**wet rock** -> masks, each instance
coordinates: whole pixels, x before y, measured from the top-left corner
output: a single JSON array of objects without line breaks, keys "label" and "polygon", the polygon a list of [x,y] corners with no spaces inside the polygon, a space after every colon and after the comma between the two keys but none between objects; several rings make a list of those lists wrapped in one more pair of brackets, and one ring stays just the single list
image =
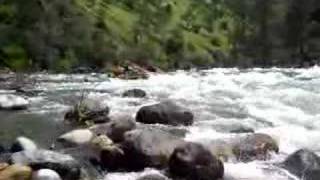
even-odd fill
[{"label": "wet rock", "polygon": [[[245,133],[254,133],[254,129],[245,125],[242,124],[242,123],[235,121],[229,121],[229,122],[224,120],[224,122],[218,122],[210,126],[213,128],[213,129],[219,132],[226,133],[242,134]],[[208,124],[204,124],[200,127],[204,126],[208,126]]]},{"label": "wet rock", "polygon": [[17,152],[27,150],[36,150],[38,148],[35,142],[34,143],[31,139],[24,137],[18,137],[14,143],[12,145],[10,149],[10,152],[14,153]]},{"label": "wet rock", "polygon": [[75,105],[73,109],[66,113],[65,118],[65,120],[75,124],[83,125],[87,125],[99,123],[104,123],[109,121],[108,115],[109,113],[109,107],[104,105],[100,102],[97,100],[89,99],[85,99],[76,105]]},{"label": "wet rock", "polygon": [[47,169],[51,169],[55,171],[60,175],[62,179],[71,180],[76,180],[80,178],[81,171],[80,166],[80,165],[72,156],[55,152],[46,150],[35,150],[33,151],[23,151],[12,154],[11,159],[11,163],[16,164],[28,165],[29,166],[34,170]]},{"label": "wet rock", "polygon": [[14,95],[0,95],[0,110],[24,110],[28,108],[29,104],[28,100],[20,96]]},{"label": "wet rock", "polygon": [[110,138],[105,135],[100,135],[98,136],[97,136],[93,139],[91,144],[95,150],[96,154],[100,154],[98,158],[96,158],[100,164],[102,168],[109,170],[109,171],[118,170],[123,162],[124,158],[124,153],[122,149],[117,145],[113,143],[113,142]]},{"label": "wet rock", "polygon": [[238,160],[246,162],[254,160],[266,160],[270,158],[270,153],[273,152],[277,153],[279,152],[279,148],[277,143],[273,138],[268,135],[264,134],[260,134],[256,133],[258,134],[251,134],[244,137],[237,138],[237,139],[233,145],[232,150],[233,148],[233,152]]},{"label": "wet rock", "polygon": [[193,124],[193,113],[188,110],[179,106],[174,103],[170,101],[166,101],[158,104],[147,106],[142,107],[138,112],[136,118],[137,122],[139,122],[147,124],[164,124],[177,126],[178,125],[189,125]]},{"label": "wet rock", "polygon": [[211,152],[202,146],[202,145],[194,143],[184,143],[176,148],[170,158],[169,165],[169,170],[170,174],[174,177],[181,178],[188,180],[193,180],[197,179],[206,180],[217,180],[223,177],[224,173],[224,167],[222,162],[217,158],[210,153]]},{"label": "wet rock", "polygon": [[138,89],[132,89],[125,91],[122,96],[125,97],[141,98],[143,98],[147,96],[146,92],[144,90]]},{"label": "wet rock", "polygon": [[64,143],[64,144],[75,145],[80,145],[89,144],[92,139],[94,135],[89,129],[77,129],[79,130],[74,130],[65,134],[64,134],[58,138],[58,141]]},{"label": "wet rock", "polygon": [[110,138],[115,142],[119,142],[123,141],[125,132],[132,130],[136,128],[136,124],[134,120],[131,116],[127,115],[118,115],[114,117],[112,117],[112,120],[108,123],[96,125],[90,128],[90,130],[94,132],[96,134],[102,134],[106,135]]},{"label": "wet rock", "polygon": [[254,129],[249,127],[243,126],[239,126],[239,127],[231,129],[230,132],[231,133],[241,134],[242,133],[254,133]]},{"label": "wet rock", "polygon": [[0,180],[30,180],[32,175],[32,170],[31,168],[27,166],[19,165],[15,164],[7,167],[0,171]]},{"label": "wet rock", "polygon": [[98,135],[100,136],[96,136],[92,139],[91,144],[99,149],[103,150],[104,149],[109,149],[112,145],[113,147],[114,143],[108,136],[104,135]]},{"label": "wet rock", "polygon": [[50,169],[41,169],[39,170],[34,173],[33,172],[32,180],[62,180],[58,173]]},{"label": "wet rock", "polygon": [[105,149],[100,152],[100,159],[101,167],[110,171],[126,170],[128,168],[123,164],[126,164],[126,158],[124,153],[122,149],[116,146],[113,146],[113,148]]},{"label": "wet rock", "polygon": [[319,180],[320,178],[320,157],[313,152],[309,150],[305,149],[301,149],[290,155],[289,156],[281,165],[284,169],[288,170],[291,173],[305,180]]},{"label": "wet rock", "polygon": [[139,129],[127,132],[125,135],[125,139],[121,146],[123,150],[125,158],[125,164],[122,165],[129,170],[141,170],[147,167],[152,167],[159,168],[166,167],[168,163],[169,158],[173,151],[176,147],[184,142],[183,140],[164,131],[157,129],[150,128],[152,129],[142,129],[144,130]]}]

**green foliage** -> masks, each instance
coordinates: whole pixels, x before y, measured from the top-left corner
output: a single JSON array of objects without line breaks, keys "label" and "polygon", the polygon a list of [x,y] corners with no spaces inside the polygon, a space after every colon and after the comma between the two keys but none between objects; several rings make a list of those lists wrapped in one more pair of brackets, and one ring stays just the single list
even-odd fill
[{"label": "green foliage", "polygon": [[69,51],[66,52],[65,56],[61,59],[57,60],[55,65],[54,66],[55,69],[54,70],[58,72],[70,72],[72,68],[73,65],[77,63],[77,59],[74,53],[74,52],[69,50]]},{"label": "green foliage", "polygon": [[103,69],[107,65],[115,63],[119,64],[128,60],[143,64],[153,64],[165,68],[179,68],[189,65],[203,66],[220,63],[225,64],[232,63],[236,65],[244,61],[265,65],[273,63],[268,59],[289,59],[293,55],[301,53],[305,54],[312,49],[317,50],[317,42],[309,40],[318,38],[316,31],[320,26],[308,24],[308,16],[314,9],[320,5],[316,0],[309,0],[305,2],[301,0],[287,0],[281,1],[267,0],[134,0],[29,0],[24,2],[17,0],[0,0],[0,56],[11,68],[20,69],[24,66],[32,65],[41,69],[52,69],[56,71],[70,71],[73,67],[83,65],[95,66]]},{"label": "green foliage", "polygon": [[31,63],[27,56],[27,55],[23,47],[19,46],[20,45],[12,44],[14,45],[7,46],[1,49],[1,50],[4,54],[4,55],[3,59],[5,64],[11,68],[17,70],[23,70],[30,66],[31,64],[29,63]]}]

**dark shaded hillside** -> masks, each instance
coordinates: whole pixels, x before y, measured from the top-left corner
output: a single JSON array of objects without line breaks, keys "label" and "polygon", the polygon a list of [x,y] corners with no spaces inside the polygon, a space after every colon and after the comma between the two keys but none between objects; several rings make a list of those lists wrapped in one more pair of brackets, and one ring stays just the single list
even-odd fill
[{"label": "dark shaded hillside", "polygon": [[243,67],[260,66],[307,66],[317,63],[320,55],[320,2],[316,0],[166,0],[153,1],[143,0],[32,0],[25,1],[16,0],[0,0],[0,65],[9,67],[15,70],[49,70],[67,72],[76,67],[85,66],[100,70],[107,69],[113,64],[122,64],[125,60],[133,61],[139,64],[151,64],[165,69],[178,68],[218,66],[239,66]]}]

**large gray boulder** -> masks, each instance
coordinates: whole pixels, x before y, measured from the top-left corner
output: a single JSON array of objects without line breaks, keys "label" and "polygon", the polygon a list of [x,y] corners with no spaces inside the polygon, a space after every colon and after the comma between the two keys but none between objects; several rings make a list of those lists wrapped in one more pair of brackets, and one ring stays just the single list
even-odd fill
[{"label": "large gray boulder", "polygon": [[186,180],[217,180],[223,178],[224,172],[224,167],[222,162],[217,158],[211,154],[211,152],[201,145],[196,143],[184,143],[176,148],[170,158],[169,167],[169,171],[171,175],[175,178],[182,178]]},{"label": "large gray boulder", "polygon": [[180,125],[192,125],[194,120],[193,113],[188,110],[185,108],[179,106],[173,102],[169,101],[165,101],[157,104],[142,107],[137,113],[136,117],[136,121],[139,122],[147,124],[161,124],[177,126]]},{"label": "large gray boulder", "polygon": [[48,169],[54,170],[55,171],[60,175],[62,179],[69,180],[77,180],[80,178],[81,174],[81,170],[80,165],[72,156],[55,152],[47,150],[34,150],[32,151],[23,151],[15,153],[12,154],[10,162],[14,164],[20,164],[32,167],[33,170]]},{"label": "large gray boulder", "polygon": [[302,149],[297,151],[290,155],[289,156],[281,165],[283,168],[287,170],[291,173],[304,180],[319,180],[320,178],[320,158],[318,155],[311,151],[306,149]]},{"label": "large gray boulder", "polygon": [[[119,147],[124,151],[122,155],[118,153],[116,157],[112,159],[107,156],[101,159],[103,163],[108,166],[107,169],[120,169],[131,170],[136,171],[141,170],[147,167],[151,167],[160,168],[167,167],[170,156],[176,147],[184,142],[183,140],[164,131],[154,128],[148,129],[139,129],[130,131],[125,134],[124,140]],[[110,163],[110,160],[112,160],[117,163]],[[113,167],[117,165],[119,167]]]}]

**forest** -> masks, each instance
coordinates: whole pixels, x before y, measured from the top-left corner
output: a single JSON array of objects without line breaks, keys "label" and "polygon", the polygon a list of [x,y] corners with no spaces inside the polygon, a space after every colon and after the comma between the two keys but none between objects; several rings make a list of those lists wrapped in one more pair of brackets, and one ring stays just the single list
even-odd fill
[{"label": "forest", "polygon": [[316,64],[320,54],[320,2],[316,0],[176,0],[134,0],[30,0],[26,1],[18,0],[0,0],[0,66],[9,68],[16,71],[35,71],[48,70],[54,72],[68,72],[77,67],[88,67],[102,71],[115,64],[120,64],[129,61],[139,64],[149,64],[167,70],[174,69],[218,67],[268,67],[272,66],[295,67]]}]

